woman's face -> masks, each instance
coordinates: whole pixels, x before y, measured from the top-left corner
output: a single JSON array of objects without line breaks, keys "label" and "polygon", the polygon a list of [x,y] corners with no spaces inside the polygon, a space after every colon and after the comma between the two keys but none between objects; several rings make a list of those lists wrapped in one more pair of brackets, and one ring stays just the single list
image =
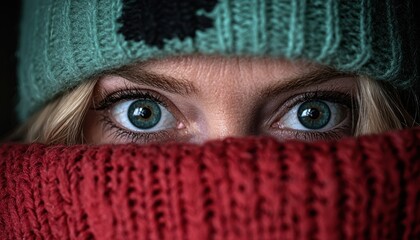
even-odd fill
[{"label": "woman's face", "polygon": [[88,112],[84,124],[84,133],[87,143],[99,144],[104,143],[122,143],[133,142],[140,143],[178,141],[198,143],[211,139],[223,138],[229,136],[270,135],[280,140],[287,139],[298,139],[311,141],[322,139],[335,139],[352,134],[357,107],[353,100],[356,93],[357,83],[356,77],[304,62],[293,62],[277,59],[190,56],[158,60],[126,67],[102,77],[95,87],[92,106]]}]

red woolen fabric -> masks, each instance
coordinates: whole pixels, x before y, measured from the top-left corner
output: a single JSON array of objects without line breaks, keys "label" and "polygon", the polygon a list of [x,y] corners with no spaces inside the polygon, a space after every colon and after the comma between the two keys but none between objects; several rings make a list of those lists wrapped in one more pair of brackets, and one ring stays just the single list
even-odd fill
[{"label": "red woolen fabric", "polygon": [[180,144],[141,146],[136,145],[70,146],[59,146],[4,144],[0,147],[0,239],[359,239],[420,239],[420,129],[413,129],[381,135],[345,139],[335,142],[319,142],[315,143],[291,142],[280,143],[268,138],[229,139],[210,142],[200,146]]}]

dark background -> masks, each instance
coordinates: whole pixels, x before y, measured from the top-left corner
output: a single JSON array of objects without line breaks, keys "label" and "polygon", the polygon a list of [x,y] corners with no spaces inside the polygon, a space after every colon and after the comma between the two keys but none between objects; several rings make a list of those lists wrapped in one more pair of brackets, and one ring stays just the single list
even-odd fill
[{"label": "dark background", "polygon": [[[3,10],[2,14],[0,14],[1,22],[1,29],[3,32],[1,35],[1,45],[0,58],[1,64],[0,93],[0,139],[9,134],[16,127],[17,123],[15,116],[16,115],[14,109],[16,105],[17,101],[16,76],[16,51],[19,23],[20,5],[18,0],[14,0],[10,1],[1,1],[0,5]],[[415,16],[419,16],[420,12],[419,9],[420,1],[414,0]],[[420,39],[419,35],[420,31],[420,25],[417,20],[417,28],[416,39],[418,39],[417,44],[419,46]],[[417,57],[417,62],[419,63],[419,57]],[[404,0],[396,0],[400,2]]]},{"label": "dark background", "polygon": [[9,1],[1,1],[0,6],[2,10],[0,17],[1,30],[3,31],[1,35],[0,60],[1,71],[0,84],[0,139],[11,132],[11,131],[16,125],[14,106],[16,106],[17,99],[16,80],[16,59],[15,55],[17,43],[18,29],[18,22],[20,10],[20,5],[18,0],[13,0]]}]

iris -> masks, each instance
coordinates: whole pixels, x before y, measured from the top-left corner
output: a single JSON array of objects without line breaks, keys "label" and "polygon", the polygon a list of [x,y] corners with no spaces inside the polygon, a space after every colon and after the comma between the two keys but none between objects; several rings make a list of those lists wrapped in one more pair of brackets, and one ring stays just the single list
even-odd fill
[{"label": "iris", "polygon": [[320,129],[326,126],[329,122],[331,118],[331,111],[328,105],[324,102],[316,100],[311,100],[313,101],[308,101],[303,103],[299,108],[297,114],[298,114],[298,118],[301,124],[305,127],[309,129],[313,129],[315,130]]},{"label": "iris", "polygon": [[136,127],[140,129],[149,129],[157,125],[161,119],[162,114],[160,109],[159,104],[154,101],[146,99],[141,99],[136,101],[135,101],[129,106],[127,115],[130,122]]}]

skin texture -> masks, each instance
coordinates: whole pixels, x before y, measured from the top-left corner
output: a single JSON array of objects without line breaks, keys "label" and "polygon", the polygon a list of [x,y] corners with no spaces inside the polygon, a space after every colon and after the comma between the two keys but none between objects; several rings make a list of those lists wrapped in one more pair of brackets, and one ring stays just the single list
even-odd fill
[{"label": "skin texture", "polygon": [[[130,66],[122,70],[117,70],[104,75],[96,84],[91,107],[87,114],[84,124],[84,134],[86,142],[91,144],[135,142],[140,143],[176,141],[199,143],[212,139],[253,135],[270,135],[280,139],[296,138],[305,140],[334,139],[351,134],[353,106],[343,104],[329,95],[322,99],[330,102],[339,109],[339,122],[331,127],[314,131],[295,128],[300,124],[291,112],[292,108],[297,105],[297,99],[304,94],[309,94],[316,99],[320,92],[330,92],[335,95],[344,95],[352,101],[357,87],[356,77],[302,61],[292,62],[280,59],[208,56],[186,56],[151,61]],[[126,100],[122,99],[106,107],[98,108],[102,101],[117,91],[139,89],[161,97],[167,105],[166,109],[175,117],[177,123],[151,136],[140,135],[135,131],[131,131],[114,116],[112,109]],[[141,79],[145,72],[159,78],[171,78],[159,85],[158,81]],[[175,82],[180,82],[175,86],[169,86]]]}]

